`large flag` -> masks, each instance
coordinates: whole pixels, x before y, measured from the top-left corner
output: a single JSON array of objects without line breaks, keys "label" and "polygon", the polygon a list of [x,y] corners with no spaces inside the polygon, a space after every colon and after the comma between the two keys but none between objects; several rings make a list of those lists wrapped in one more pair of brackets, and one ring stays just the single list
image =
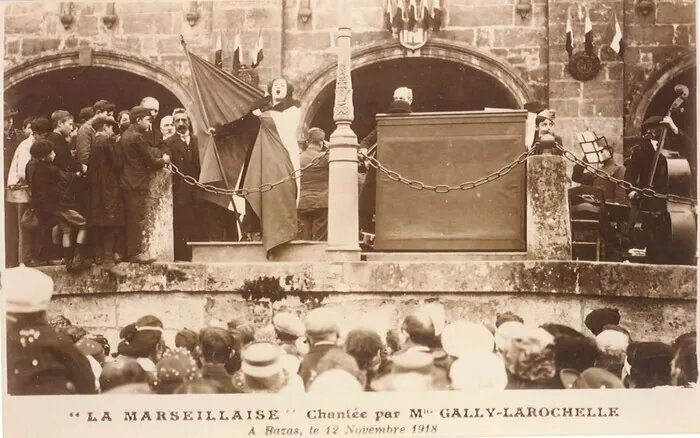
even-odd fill
[{"label": "large flag", "polygon": [[416,2],[416,0],[410,0],[410,2],[408,12],[408,30],[412,32],[415,28],[417,22],[418,16],[418,8]]},{"label": "large flag", "polygon": [[237,31],[234,42],[233,61],[232,67],[234,72],[238,72],[243,64],[243,57],[241,44],[241,40],[240,31]]},{"label": "large flag", "polygon": [[387,0],[387,7],[385,13],[385,28],[391,32],[392,32],[393,23],[394,19],[394,12],[392,2],[392,0]]},{"label": "large flag", "polygon": [[220,32],[217,36],[217,38],[215,50],[215,63],[216,67],[222,68],[223,67],[222,56],[222,42],[221,35]]},{"label": "large flag", "polygon": [[[289,177],[299,166],[299,153],[293,127],[291,138],[289,138],[290,126],[294,127],[298,120],[298,108],[292,107],[281,112],[269,111],[260,115],[260,128],[249,161],[242,187],[246,189],[253,189],[268,183],[274,183]],[[294,239],[298,233],[297,204],[299,189],[297,180],[291,178],[265,192],[253,192],[245,197],[261,223],[263,244],[267,254],[272,249]]]},{"label": "large flag", "polygon": [[566,50],[570,59],[572,55],[574,48],[574,43],[572,26],[571,21],[571,15],[570,10],[567,10],[566,29]]},{"label": "large flag", "polygon": [[[262,91],[239,79],[222,69],[192,53],[184,46],[192,74],[192,95],[196,101],[189,109],[199,143],[199,152],[201,167],[199,182],[229,189],[234,188],[239,178],[254,138],[242,136],[213,136],[208,132],[209,128],[219,124],[223,125],[236,120],[244,119],[264,95]],[[223,207],[233,209],[232,196],[216,195],[202,192],[202,197]]]},{"label": "large flag", "polygon": [[442,12],[440,8],[440,0],[433,0],[432,15],[433,31],[439,31],[442,24]]},{"label": "large flag", "polygon": [[593,43],[592,26],[588,9],[586,9],[585,21],[584,28],[585,38],[584,42],[585,46],[585,50],[587,54],[593,54]]},{"label": "large flag", "polygon": [[253,53],[252,64],[251,63],[252,68],[256,68],[261,63],[264,58],[263,49],[263,45],[262,30],[260,28],[257,42]]},{"label": "large flag", "polygon": [[612,40],[610,44],[610,48],[617,54],[621,57],[623,57],[624,49],[624,44],[621,27],[619,23],[615,13],[613,11],[613,35]]}]

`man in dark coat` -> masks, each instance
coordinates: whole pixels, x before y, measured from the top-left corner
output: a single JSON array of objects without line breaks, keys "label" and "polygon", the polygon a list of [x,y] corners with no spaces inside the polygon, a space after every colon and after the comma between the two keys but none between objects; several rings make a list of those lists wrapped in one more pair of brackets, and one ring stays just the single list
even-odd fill
[{"label": "man in dark coat", "polygon": [[162,158],[154,158],[151,148],[146,138],[152,119],[149,109],[137,106],[131,109],[130,116],[132,124],[122,136],[120,149],[123,161],[123,168],[121,176],[121,182],[124,193],[126,212],[127,255],[134,263],[150,263],[155,261],[142,251],[142,234],[146,213],[146,200],[149,187],[150,178],[154,171],[163,167],[170,162],[170,158],[167,154],[163,154]]},{"label": "man in dark coat", "polygon": [[95,394],[95,378],[88,360],[70,341],[61,340],[46,319],[46,311],[53,292],[53,282],[50,277],[35,269],[22,267],[8,269],[2,272],[3,293],[5,300],[7,324],[6,340],[8,393],[12,395],[50,395]]},{"label": "man in dark coat", "polygon": [[235,393],[232,377],[225,368],[226,363],[234,352],[233,347],[234,342],[232,334],[228,330],[216,327],[208,327],[201,330],[199,336],[202,354],[202,377],[215,383],[220,389],[220,393]]},{"label": "man in dark coat", "polygon": [[[205,202],[200,202],[197,196],[198,187],[187,184],[180,176],[173,176],[173,216],[174,238],[174,259],[180,261],[191,261],[191,250],[186,243],[196,240],[199,228],[203,226],[203,221],[197,218],[205,219],[209,216],[198,209],[199,205],[206,209]],[[173,115],[173,122],[175,126],[176,133],[163,142],[166,153],[171,157],[171,162],[184,174],[199,180],[200,170],[200,164],[197,138],[190,133],[188,114],[183,110],[176,110]]]},{"label": "man in dark coat", "polygon": [[326,241],[328,234],[328,201],[329,167],[328,155],[324,149],[325,133],[321,128],[311,128],[308,133],[308,147],[300,154],[300,164],[302,168],[309,165],[314,159],[321,158],[318,163],[304,171],[300,179],[301,187],[298,211],[299,218],[302,224],[302,232],[301,239],[309,241]]},{"label": "man in dark coat", "polygon": [[313,310],[307,315],[305,323],[307,340],[308,338],[310,345],[309,352],[303,358],[299,369],[299,373],[307,389],[310,382],[317,374],[316,368],[320,360],[330,351],[338,348],[337,343],[339,335],[339,328],[336,321],[339,318],[326,308],[318,308]]},{"label": "man in dark coat", "polygon": [[[375,167],[367,166],[367,175],[359,195],[359,222],[361,231],[365,231],[370,233],[374,233],[373,219],[376,209],[376,180],[377,176]],[[401,87],[395,90],[393,100],[388,109],[388,113],[403,114],[410,114],[412,111],[411,106],[413,99],[412,90],[405,87]],[[376,128],[360,142],[360,150],[372,156],[376,156],[376,150],[375,146],[378,140]]]},{"label": "man in dark coat", "polygon": [[81,167],[72,155],[68,139],[73,131],[74,127],[74,121],[73,117],[69,112],[62,110],[57,110],[51,114],[51,119],[53,130],[47,138],[54,146],[54,151],[56,155],[53,163],[62,170],[72,172],[80,171]]}]

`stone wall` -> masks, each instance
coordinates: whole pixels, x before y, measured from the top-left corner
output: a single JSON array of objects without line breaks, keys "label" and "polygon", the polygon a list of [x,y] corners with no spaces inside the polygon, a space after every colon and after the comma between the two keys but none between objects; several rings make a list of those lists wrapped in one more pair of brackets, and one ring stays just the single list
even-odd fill
[{"label": "stone wall", "polygon": [[[642,15],[636,7],[636,0],[593,0],[586,2],[593,25],[595,47],[604,67],[595,80],[578,82],[566,71],[567,55],[564,49],[566,11],[571,9],[576,48],[583,49],[584,3],[571,1],[533,0],[531,12],[523,19],[516,10],[514,0],[480,0],[444,1],[444,28],[432,38],[481,50],[504,62],[520,75],[527,85],[532,98],[546,101],[559,111],[557,130],[561,133],[567,148],[572,149],[574,132],[589,128],[607,137],[619,154],[622,149],[623,118],[655,80],[681,59],[692,54],[695,44],[695,2],[691,0],[659,0],[648,15]],[[48,54],[89,46],[128,54],[153,63],[173,73],[186,84],[189,79],[189,70],[179,42],[179,34],[183,35],[194,53],[211,59],[217,35],[222,34],[224,66],[231,66],[235,31],[240,28],[245,62],[249,64],[258,33],[263,32],[265,59],[258,70],[263,84],[282,73],[301,88],[317,73],[335,62],[335,39],[338,5],[336,0],[311,0],[311,17],[305,23],[298,15],[299,2],[278,0],[237,0],[232,1],[198,2],[199,21],[191,27],[184,16],[190,2],[152,3],[116,2],[117,23],[109,30],[103,22],[106,3],[72,3],[73,25],[66,31],[59,20],[60,3],[10,2],[5,9],[5,69]],[[351,0],[354,51],[393,40],[390,32],[383,29],[386,0]],[[613,11],[617,14],[628,46],[624,64],[607,46],[612,38],[610,19]]]},{"label": "stone wall", "polygon": [[[176,331],[184,327],[198,329],[216,317],[224,322],[242,316],[260,326],[268,322],[273,310],[285,308],[304,314],[318,302],[336,309],[343,327],[366,325],[383,333],[389,328],[395,327],[408,310],[423,302],[438,301],[445,305],[448,320],[460,319],[493,322],[496,313],[509,310],[520,313],[531,325],[554,321],[568,324],[587,334],[583,321],[586,314],[596,307],[612,306],[620,309],[623,324],[639,339],[661,339],[667,341],[696,327],[696,268],[582,262],[385,262],[192,264],[170,263],[145,266],[125,265],[130,278],[119,284],[96,269],[77,276],[68,274],[61,267],[41,268],[54,278],[56,292],[49,311],[52,315],[61,314],[95,332],[104,332],[115,345],[119,328],[150,312],[162,318],[171,342]],[[243,300],[239,292],[245,281],[261,277],[277,277],[289,296],[271,307]]]}]

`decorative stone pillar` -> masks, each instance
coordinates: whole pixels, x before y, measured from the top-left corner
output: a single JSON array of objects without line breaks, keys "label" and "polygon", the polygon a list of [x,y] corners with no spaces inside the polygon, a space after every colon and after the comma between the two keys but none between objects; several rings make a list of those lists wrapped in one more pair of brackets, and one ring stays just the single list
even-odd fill
[{"label": "decorative stone pillar", "polygon": [[527,259],[532,260],[572,260],[571,235],[571,230],[567,189],[569,185],[566,169],[565,159],[561,156],[547,155],[538,155],[528,158],[527,165],[527,230],[526,234],[527,244]]},{"label": "decorative stone pillar", "polygon": [[143,229],[143,240],[142,249],[146,255],[159,261],[174,261],[173,209],[172,176],[167,170],[162,169],[151,175],[148,195],[145,201],[147,212]]},{"label": "decorative stone pillar", "polygon": [[332,259],[347,260],[360,260],[359,238],[357,154],[358,148],[358,139],[350,127],[354,117],[353,94],[351,78],[351,17],[349,0],[340,0],[339,5],[339,22],[337,38],[338,59],[334,111],[335,130],[330,137],[329,180],[328,254]]}]

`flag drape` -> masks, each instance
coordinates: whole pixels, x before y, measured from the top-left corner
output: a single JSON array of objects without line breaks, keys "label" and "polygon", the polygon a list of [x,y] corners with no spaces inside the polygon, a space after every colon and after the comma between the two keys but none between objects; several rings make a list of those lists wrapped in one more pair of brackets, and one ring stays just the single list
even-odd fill
[{"label": "flag drape", "polygon": [[[242,170],[246,157],[249,152],[251,140],[240,136],[214,137],[208,132],[209,128],[219,124],[223,125],[243,118],[251,111],[264,95],[262,91],[239,79],[222,69],[192,53],[185,47],[192,74],[192,85],[195,101],[189,110],[194,123],[199,144],[199,152],[201,167],[199,182],[225,188],[233,188]],[[231,207],[231,196],[210,194],[203,194],[204,198],[225,208]]]},{"label": "flag drape", "polygon": [[621,26],[620,25],[616,15],[613,11],[613,35],[612,40],[610,44],[610,48],[617,54],[622,58],[624,54],[624,43]]},{"label": "flag drape", "polygon": [[570,59],[572,55],[574,48],[574,43],[572,26],[570,10],[567,10],[566,29],[566,50]]}]

